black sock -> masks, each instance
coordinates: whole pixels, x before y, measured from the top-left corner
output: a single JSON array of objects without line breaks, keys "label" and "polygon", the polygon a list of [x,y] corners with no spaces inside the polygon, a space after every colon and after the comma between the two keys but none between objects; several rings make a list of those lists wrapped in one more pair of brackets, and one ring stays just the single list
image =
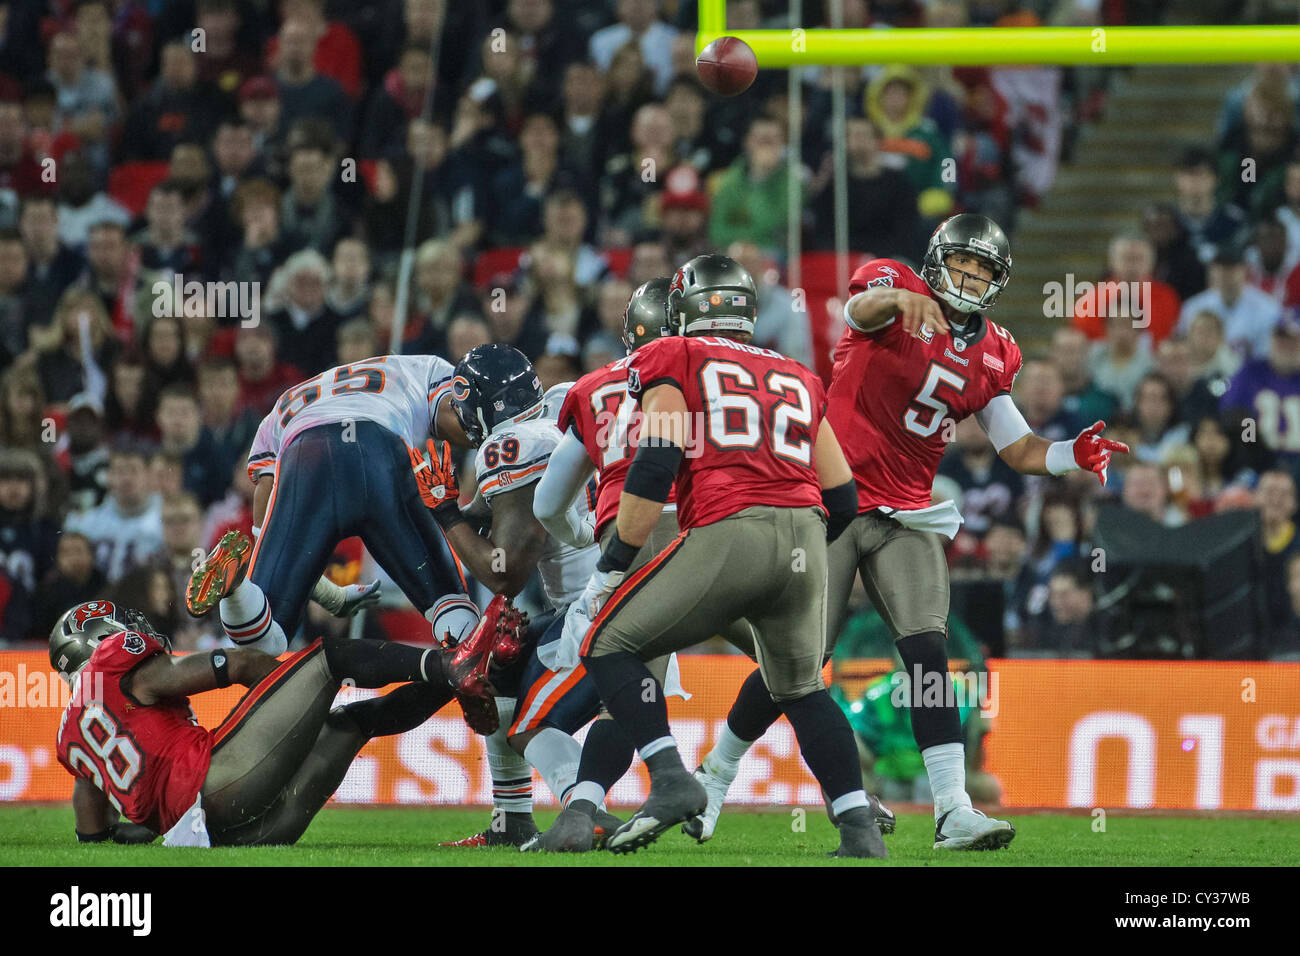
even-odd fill
[{"label": "black sock", "polygon": [[728,727],[739,739],[750,742],[758,740],[781,715],[781,709],[772,698],[763,680],[759,669],[755,669],[743,683],[727,716]]},{"label": "black sock", "polygon": [[578,782],[590,781],[597,784],[607,792],[620,780],[630,767],[635,755],[635,747],[627,733],[614,719],[598,719],[593,724],[584,742],[577,775]]},{"label": "black sock", "polygon": [[913,732],[919,751],[937,745],[962,742],[961,722],[949,674],[945,638],[941,632],[924,632],[899,639],[896,644],[910,683],[909,707]]},{"label": "black sock", "polygon": [[368,737],[386,736],[405,732],[421,725],[453,698],[451,688],[423,681],[406,684],[381,697],[350,703],[344,709],[347,714]]},{"label": "black sock", "polygon": [[345,637],[325,637],[322,643],[331,674],[341,682],[350,681],[352,686],[367,688],[383,687],[389,684],[428,680],[442,677],[442,660],[439,650],[386,641],[356,640]]},{"label": "black sock", "polygon": [[666,703],[662,689],[641,660],[629,652],[618,651],[598,657],[584,657],[583,662],[592,678],[610,715],[620,723],[635,747],[639,749],[655,740],[671,735],[668,722]]},{"label": "black sock", "polygon": [[781,702],[781,707],[793,727],[805,762],[831,801],[863,788],[860,764],[852,730],[842,712],[824,689],[793,701]]}]

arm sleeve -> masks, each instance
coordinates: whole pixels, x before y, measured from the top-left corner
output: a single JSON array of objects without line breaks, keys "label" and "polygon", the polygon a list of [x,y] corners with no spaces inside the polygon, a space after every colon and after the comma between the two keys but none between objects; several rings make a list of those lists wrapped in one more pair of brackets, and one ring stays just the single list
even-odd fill
[{"label": "arm sleeve", "polygon": [[572,431],[566,431],[550,457],[548,466],[535,492],[533,508],[535,516],[551,535],[561,542],[576,548],[586,547],[594,543],[594,529],[579,512],[577,505],[586,484],[595,470],[585,448]]},{"label": "arm sleeve", "polygon": [[977,419],[987,434],[995,448],[999,452],[1032,431],[1009,395],[1000,394],[994,396],[985,407],[975,413]]}]

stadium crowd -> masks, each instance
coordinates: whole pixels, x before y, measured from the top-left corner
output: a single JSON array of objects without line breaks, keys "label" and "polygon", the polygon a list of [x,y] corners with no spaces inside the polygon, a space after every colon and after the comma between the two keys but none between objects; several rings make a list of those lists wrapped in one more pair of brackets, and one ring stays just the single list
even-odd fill
[{"label": "stadium crowd", "polygon": [[[702,251],[724,251],[746,266],[761,286],[758,341],[811,365],[822,364],[802,290],[784,284],[790,144],[785,73],[764,71],[746,94],[723,100],[704,91],[694,71],[695,4],[670,0],[373,0],[31,0],[0,4],[0,645],[43,638],[62,608],[106,593],[145,610],[186,649],[218,642],[212,625],[187,618],[182,595],[195,561],[229,527],[249,528],[252,488],[244,461],[257,425],[284,389],[328,368],[389,352],[399,303],[410,301],[398,349],[456,358],[483,341],[509,342],[529,355],[547,387],[621,357],[621,312],[632,289]],[[1300,458],[1300,311],[1300,76],[1286,66],[1264,65],[1224,103],[1218,148],[1193,147],[1170,161],[1177,202],[1151,205],[1133,231],[1114,237],[1103,279],[1142,284],[1141,313],[1084,303],[1021,372],[1014,397],[1037,434],[1063,440],[1100,417],[1134,449],[1100,490],[1086,471],[1062,482],[1022,478],[1002,463],[972,419],[956,428],[936,494],[959,499],[967,524],[949,551],[954,581],[997,582],[995,625],[979,635],[985,653],[1096,653],[1096,586],[1088,567],[1096,503],[1107,496],[1167,527],[1235,507],[1260,511],[1270,643],[1260,654],[1291,654],[1300,646],[1300,550],[1295,479]],[[887,67],[846,71],[850,241],[856,260],[881,255],[916,264],[933,225],[954,211],[982,211],[1013,231],[1017,211],[1040,201],[1081,126],[1105,111],[1105,71]],[[844,0],[845,27],[1143,23],[1164,5],[1123,0]],[[806,71],[799,177],[805,249],[833,248],[829,70]],[[729,27],[788,26],[784,4],[730,0]],[[356,577],[362,555],[342,548],[338,575]],[[415,249],[409,289],[397,289],[400,255]],[[1241,156],[1257,160],[1256,182],[1240,182]],[[826,22],[821,3],[806,2],[806,22]]]}]

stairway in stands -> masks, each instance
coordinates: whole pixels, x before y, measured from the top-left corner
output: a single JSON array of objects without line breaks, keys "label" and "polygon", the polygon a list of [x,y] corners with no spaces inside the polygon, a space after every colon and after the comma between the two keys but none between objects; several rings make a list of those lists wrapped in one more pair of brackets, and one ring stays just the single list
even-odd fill
[{"label": "stairway in stands", "polygon": [[1199,143],[1213,147],[1216,120],[1228,91],[1249,74],[1249,67],[1139,66],[1113,79],[1103,119],[1081,131],[1072,163],[1061,166],[1054,184],[1038,209],[1021,213],[1013,238],[1013,277],[992,316],[1013,330],[1028,356],[1044,352],[1056,327],[1066,320],[1044,316],[1045,284],[1066,281],[1066,273],[1073,273],[1075,283],[1097,280],[1104,271],[1109,240],[1118,232],[1139,227],[1142,208],[1149,201],[1174,199],[1173,170],[1179,153],[1186,144]]}]

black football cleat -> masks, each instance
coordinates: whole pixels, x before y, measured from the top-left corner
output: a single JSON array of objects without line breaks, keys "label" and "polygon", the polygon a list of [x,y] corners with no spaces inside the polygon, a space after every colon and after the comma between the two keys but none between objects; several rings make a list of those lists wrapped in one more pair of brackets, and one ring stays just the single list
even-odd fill
[{"label": "black football cleat", "polygon": [[606,839],[605,849],[615,853],[629,853],[651,844],[667,829],[699,816],[705,811],[708,801],[707,790],[689,773],[683,769],[677,772],[663,774],[657,778],[652,777],[650,796],[631,818]]}]

